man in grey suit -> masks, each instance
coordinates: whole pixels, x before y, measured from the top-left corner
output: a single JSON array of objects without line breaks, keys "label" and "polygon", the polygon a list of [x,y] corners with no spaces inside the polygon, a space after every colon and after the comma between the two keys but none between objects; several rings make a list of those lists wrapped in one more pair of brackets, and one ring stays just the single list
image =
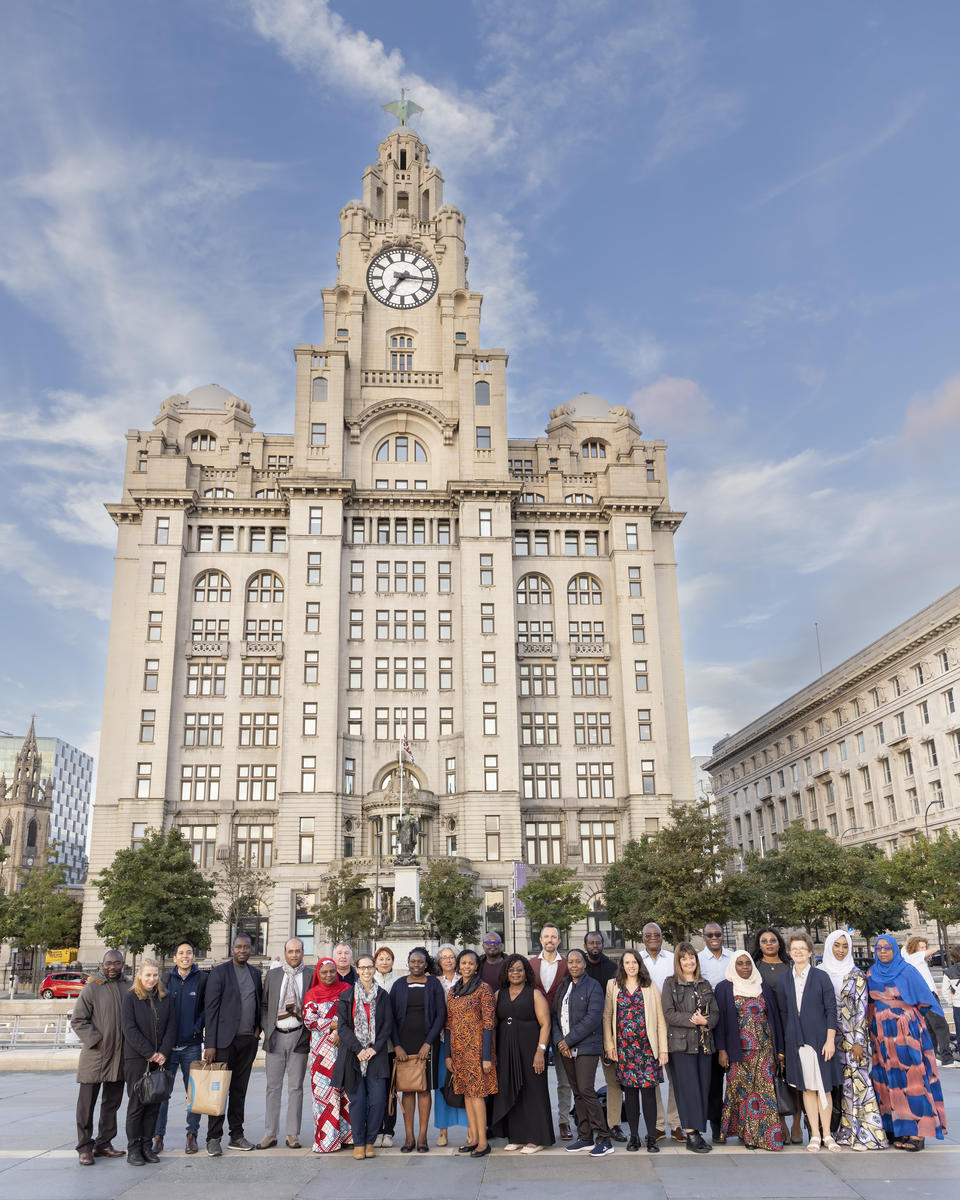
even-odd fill
[{"label": "man in grey suit", "polygon": [[310,985],[311,970],[303,965],[304,947],[299,938],[291,938],[284,946],[284,963],[268,971],[263,990],[261,1023],[265,1041],[266,1093],[264,1136],[258,1145],[258,1149],[267,1149],[277,1144],[284,1079],[287,1079],[287,1100],[286,1147],[293,1149],[301,1148],[299,1137],[302,1116],[303,1086],[310,1042],[309,1033],[303,1023],[303,999]]}]

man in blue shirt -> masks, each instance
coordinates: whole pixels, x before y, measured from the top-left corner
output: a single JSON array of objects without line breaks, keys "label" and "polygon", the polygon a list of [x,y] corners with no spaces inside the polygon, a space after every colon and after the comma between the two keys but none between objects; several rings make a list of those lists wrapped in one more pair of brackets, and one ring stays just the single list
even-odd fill
[{"label": "man in blue shirt", "polygon": [[[174,1009],[176,1024],[175,1044],[165,1069],[176,1077],[178,1069],[182,1074],[188,1095],[190,1064],[201,1059],[204,1022],[204,1007],[207,973],[200,972],[195,961],[194,948],[188,940],[177,945],[174,957],[175,964],[164,981]],[[198,1153],[199,1113],[188,1112],[186,1118],[186,1154]],[[164,1101],[159,1110],[153,1146],[155,1154],[163,1151],[169,1101]]]}]

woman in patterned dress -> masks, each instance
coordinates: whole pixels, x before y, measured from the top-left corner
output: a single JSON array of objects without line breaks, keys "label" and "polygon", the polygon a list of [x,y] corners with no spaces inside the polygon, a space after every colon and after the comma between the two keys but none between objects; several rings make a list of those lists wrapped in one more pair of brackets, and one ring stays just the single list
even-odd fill
[{"label": "woman in patterned dress", "polygon": [[885,1148],[882,1120],[869,1073],[867,1014],[867,986],[865,974],[854,964],[849,936],[842,930],[836,930],[827,937],[824,948],[821,969],[831,977],[837,1000],[837,1057],[842,1066],[843,1075],[841,1087],[841,1122],[836,1134],[837,1144],[859,1151]]},{"label": "woman in patterned dress", "polygon": [[892,936],[884,935],[875,942],[875,961],[867,976],[868,1016],[873,1054],[871,1076],[887,1137],[896,1148],[914,1152],[923,1149],[925,1136],[933,1136],[942,1140],[946,1130],[945,1111],[935,1052],[923,1014],[930,1009],[941,1011],[939,1003],[917,970],[902,959],[898,944]]},{"label": "woman in patterned dress", "polygon": [[458,1151],[479,1158],[491,1153],[487,1138],[486,1096],[497,1093],[497,1077],[493,1046],[493,1037],[496,1021],[494,998],[490,987],[480,979],[478,972],[478,955],[472,950],[462,950],[457,961],[457,970],[461,977],[447,995],[447,1018],[444,1038],[447,1070],[452,1074],[454,1092],[464,1096],[469,1125],[466,1142]]},{"label": "woman in patterned dress", "polygon": [[656,1137],[657,1089],[663,1078],[663,1067],[668,1064],[667,1029],[659,993],[637,951],[629,947],[622,953],[615,977],[606,984],[603,1024],[604,1052],[606,1058],[616,1064],[617,1079],[621,1086],[625,1113],[630,1131],[630,1137],[626,1149],[635,1152],[640,1149],[639,1120],[641,1103],[646,1131],[646,1150],[651,1153],[659,1152]]},{"label": "woman in patterned dress", "polygon": [[337,1004],[340,994],[350,986],[338,979],[336,963],[330,957],[318,960],[310,988],[304,997],[303,1018],[305,1027],[311,1031],[309,1073],[315,1126],[314,1153],[330,1153],[352,1143],[346,1094],[332,1084],[331,1078],[337,1055]]},{"label": "woman in patterned dress", "polygon": [[753,959],[745,950],[728,963],[725,979],[716,986],[715,994],[720,1014],[715,1036],[720,1066],[728,1072],[721,1130],[724,1138],[739,1136],[748,1149],[781,1150],[784,1144],[784,1131],[777,1105],[774,1083],[777,1058],[783,1051],[783,1032],[774,992],[762,978]]}]

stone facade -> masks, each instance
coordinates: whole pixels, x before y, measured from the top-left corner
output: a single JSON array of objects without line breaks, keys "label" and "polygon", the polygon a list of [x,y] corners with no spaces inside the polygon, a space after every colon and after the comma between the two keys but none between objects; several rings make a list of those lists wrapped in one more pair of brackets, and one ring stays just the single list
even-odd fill
[{"label": "stone facade", "polygon": [[[672,801],[693,799],[672,538],[683,516],[669,507],[664,443],[644,439],[632,411],[585,394],[557,406],[539,439],[507,438],[506,351],[481,348],[481,295],[468,288],[463,213],[443,202],[443,181],[416,133],[402,126],[386,137],[363,177],[363,199],[343,207],[336,283],[322,291],[324,326],[320,344],[296,346],[295,426],[289,436],[256,433],[249,405],[214,384],[165,400],[151,430],[128,432],[123,498],[110,508],[119,530],[90,876],[148,827],[182,826],[206,869],[231,855],[268,866],[276,885],[262,912],[270,951],[295,931],[312,934],[304,912],[329,872],[347,861],[363,873],[385,919],[392,915],[399,738],[409,739],[404,802],[420,820],[419,858],[452,857],[474,875],[485,922],[525,946],[529,931],[511,921],[513,862],[576,867],[597,923],[604,924],[601,876],[627,839],[657,827]],[[96,957],[96,895],[87,889],[83,956]]]},{"label": "stone facade", "polygon": [[958,587],[750,724],[716,744],[707,767],[729,823],[731,843],[739,852],[775,848],[779,833],[793,820],[801,819],[811,828],[823,828],[848,846],[864,842],[878,842],[888,853],[926,828],[934,837],[940,828],[958,829],[960,818],[960,591]]}]

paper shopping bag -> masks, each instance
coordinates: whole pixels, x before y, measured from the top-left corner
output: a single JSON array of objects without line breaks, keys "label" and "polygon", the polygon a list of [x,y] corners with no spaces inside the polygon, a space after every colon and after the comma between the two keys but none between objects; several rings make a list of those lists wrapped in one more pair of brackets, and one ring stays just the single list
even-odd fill
[{"label": "paper shopping bag", "polygon": [[232,1073],[223,1062],[206,1063],[202,1061],[192,1062],[190,1069],[188,1111],[209,1116],[220,1116],[225,1114]]}]

